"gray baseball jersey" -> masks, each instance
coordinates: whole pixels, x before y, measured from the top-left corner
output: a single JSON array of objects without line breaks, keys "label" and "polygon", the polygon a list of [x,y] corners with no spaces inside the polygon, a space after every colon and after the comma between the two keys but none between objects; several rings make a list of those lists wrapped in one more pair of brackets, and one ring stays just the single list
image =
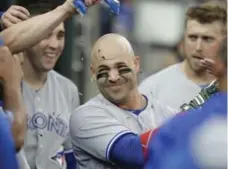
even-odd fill
[{"label": "gray baseball jersey", "polygon": [[194,82],[187,78],[183,71],[181,69],[181,64],[177,63],[179,64],[172,65],[157,73],[153,75],[152,75],[146,79],[140,84],[139,89],[142,93],[154,92],[154,93],[158,99],[159,100],[163,103],[172,107],[181,111],[180,106],[181,106],[185,103],[189,103],[200,91],[202,87],[194,83]]},{"label": "gray baseball jersey", "polygon": [[77,161],[77,169],[113,169],[117,168],[109,160],[109,156],[110,150],[113,144],[118,138],[124,134],[132,132],[137,134],[145,132],[158,126],[175,113],[175,111],[168,108],[159,103],[151,92],[147,96],[147,106],[143,110],[133,111],[125,110],[118,107],[107,100],[101,95],[97,96],[78,108],[72,115],[70,119],[70,133],[72,140],[74,153]]},{"label": "gray baseball jersey", "polygon": [[[23,149],[24,152],[19,154],[18,156],[21,166],[25,166],[26,162],[22,161],[26,159],[31,169],[61,169],[66,167],[64,156],[64,152],[72,148],[71,143],[69,139],[69,119],[72,112],[74,110],[79,106],[79,101],[78,90],[76,86],[68,79],[62,76],[54,71],[50,71],[47,76],[47,80],[43,87],[40,90],[36,91],[30,87],[27,83],[23,82],[22,85],[22,89],[24,100],[27,110],[28,115],[27,119],[27,123],[28,129]],[[26,156],[22,158],[23,154]]]}]

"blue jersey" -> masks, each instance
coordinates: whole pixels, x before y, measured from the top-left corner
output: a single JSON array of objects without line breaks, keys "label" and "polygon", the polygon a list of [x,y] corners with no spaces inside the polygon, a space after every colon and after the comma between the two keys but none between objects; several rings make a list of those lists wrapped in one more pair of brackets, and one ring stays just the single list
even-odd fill
[{"label": "blue jersey", "polygon": [[18,165],[16,157],[15,147],[11,131],[11,127],[9,118],[7,116],[2,110],[1,105],[0,107],[1,111],[0,112],[0,169],[18,169]]},{"label": "blue jersey", "polygon": [[[226,122],[227,118],[227,93],[218,93],[213,96],[201,107],[195,110],[191,110],[187,112],[181,113],[172,119],[167,123],[160,127],[150,141],[148,149],[148,157],[147,161],[145,165],[145,169],[212,169],[221,169],[226,168],[226,138],[227,132],[226,128],[227,126]],[[217,119],[218,123],[215,122]],[[214,121],[213,123],[210,121]]]}]

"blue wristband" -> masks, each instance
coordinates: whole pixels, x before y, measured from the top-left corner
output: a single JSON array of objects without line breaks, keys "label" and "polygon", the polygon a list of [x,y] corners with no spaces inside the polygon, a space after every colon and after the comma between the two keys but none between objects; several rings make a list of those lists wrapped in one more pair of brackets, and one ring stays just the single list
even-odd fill
[{"label": "blue wristband", "polygon": [[79,14],[83,16],[84,15],[86,14],[87,10],[87,8],[84,2],[84,0],[74,0],[73,3],[74,6],[77,12],[79,12]]},{"label": "blue wristband", "polygon": [[107,5],[112,13],[116,15],[119,15],[120,9],[120,4],[119,0],[104,0],[104,1]]}]

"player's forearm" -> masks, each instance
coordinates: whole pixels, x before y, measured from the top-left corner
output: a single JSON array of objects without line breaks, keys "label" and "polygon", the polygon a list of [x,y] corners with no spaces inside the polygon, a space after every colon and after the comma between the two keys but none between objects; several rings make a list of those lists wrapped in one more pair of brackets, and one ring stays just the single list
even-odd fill
[{"label": "player's forearm", "polygon": [[117,140],[114,144],[111,151],[110,156],[110,160],[116,164],[117,166],[129,169],[142,169],[145,161],[143,152],[143,148],[141,144],[140,139],[138,135],[131,134],[127,134]]},{"label": "player's forearm", "polygon": [[33,17],[23,22],[21,22],[7,29],[0,33],[0,37],[4,40],[5,43],[9,48],[12,53],[18,53],[36,44],[46,37],[47,37],[49,33],[53,31],[56,27],[68,17],[72,14],[72,8],[70,8],[65,2],[64,4],[49,12],[38,16]]},{"label": "player's forearm", "polygon": [[25,109],[25,107],[22,100],[22,95],[20,86],[6,85],[4,87],[4,109],[12,112],[13,113],[12,130],[13,135],[16,147],[16,150],[19,151],[21,147],[22,147],[24,143],[24,139],[26,131],[27,121]]},{"label": "player's forearm", "polygon": [[158,129],[154,129],[144,133],[140,134],[142,135],[131,134],[133,133],[129,134],[123,136],[116,141],[111,149],[110,156],[110,160],[116,164],[120,167],[132,169],[139,169],[143,168],[144,164],[147,160],[148,156],[152,156],[154,154],[148,154],[148,145],[154,137],[155,134],[157,133]]}]

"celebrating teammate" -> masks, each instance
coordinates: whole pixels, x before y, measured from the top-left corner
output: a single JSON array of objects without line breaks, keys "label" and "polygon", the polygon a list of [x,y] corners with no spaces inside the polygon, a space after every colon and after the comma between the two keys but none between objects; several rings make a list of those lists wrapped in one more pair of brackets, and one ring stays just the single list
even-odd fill
[{"label": "celebrating teammate", "polygon": [[[69,151],[71,146],[68,136],[69,129],[69,118],[70,114],[79,104],[78,91],[76,86],[69,80],[60,75],[56,72],[52,70],[56,62],[63,51],[65,30],[64,28],[63,21],[70,16],[76,13],[74,6],[73,1],[69,0],[62,5],[51,11],[50,4],[39,4],[30,6],[29,10],[31,18],[23,22],[18,23],[6,29],[0,34],[3,38],[5,43],[13,53],[24,51],[24,60],[22,65],[24,76],[22,83],[22,90],[28,114],[28,129],[23,149],[18,156],[19,161],[22,169],[29,168],[35,169],[38,168],[66,168],[65,153]],[[92,0],[87,0],[86,3],[91,6]]]},{"label": "celebrating teammate", "polygon": [[182,113],[178,115],[157,130],[151,138],[148,137],[149,144],[148,155],[148,160],[145,166],[145,169],[186,169],[227,169],[227,103],[227,37],[225,37],[218,51],[216,59],[213,63],[206,62],[205,65],[209,70],[213,70],[212,72],[218,79],[220,92],[212,96],[201,108]]},{"label": "celebrating teammate", "polygon": [[[33,17],[29,19],[22,22],[16,24],[6,29],[0,33],[0,37],[1,37],[5,44],[9,48],[12,53],[18,53],[25,50],[26,49],[35,45],[39,42],[44,39],[59,25],[65,20],[73,15],[78,13],[76,10],[77,6],[75,6],[73,2],[77,0],[67,0],[67,1],[53,10],[47,13]],[[100,2],[97,0],[85,0],[85,2],[88,6],[95,5],[93,4]]]},{"label": "celebrating teammate", "polygon": [[201,89],[207,86],[216,78],[209,73],[208,74],[207,68],[204,66],[203,61],[205,58],[210,59],[216,59],[216,54],[218,50],[219,44],[222,38],[226,35],[227,29],[227,18],[226,5],[222,4],[218,2],[210,2],[198,6],[189,8],[186,14],[186,18],[184,40],[184,48],[185,60],[181,63],[176,64],[169,67],[149,77],[141,83],[139,88],[142,93],[151,91],[157,96],[159,100],[168,105],[176,109],[181,110],[181,106],[185,103],[189,103],[191,99],[192,99],[199,93]]},{"label": "celebrating teammate", "polygon": [[18,58],[14,57],[6,46],[0,40],[0,69],[1,89],[0,89],[4,102],[0,101],[0,157],[1,155],[0,162],[0,169],[17,169],[18,167],[16,156],[16,151],[19,151],[23,145],[24,141],[24,137],[26,132],[26,115],[23,102],[22,101],[22,97],[20,85],[21,80],[22,76],[22,71],[19,63]]},{"label": "celebrating teammate", "polygon": [[[70,114],[79,104],[79,96],[77,87],[73,83],[73,82],[54,71],[53,69],[64,48],[65,38],[65,32],[64,23],[62,22],[43,40],[42,40],[31,48],[26,49],[24,52],[24,58],[22,66],[24,75],[22,83],[22,90],[28,114],[28,129],[23,148],[25,156],[30,167],[31,168],[51,168],[55,169],[56,167],[63,168],[66,164],[65,157],[67,153],[72,153],[70,139],[68,139],[68,134],[69,130],[68,127]],[[31,17],[48,12],[52,9],[50,4],[35,4],[28,7]]]}]

